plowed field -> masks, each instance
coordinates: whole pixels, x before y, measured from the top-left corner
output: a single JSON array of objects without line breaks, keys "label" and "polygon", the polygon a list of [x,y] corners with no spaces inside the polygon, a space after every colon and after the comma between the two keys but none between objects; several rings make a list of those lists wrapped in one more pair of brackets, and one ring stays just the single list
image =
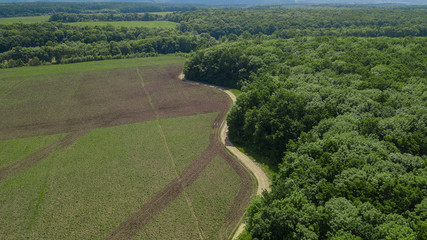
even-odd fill
[{"label": "plowed field", "polygon": [[0,152],[0,233],[0,239],[157,239],[175,239],[200,238],[221,239],[228,238],[241,217],[253,191],[253,178],[240,163],[227,152],[219,140],[220,126],[231,103],[227,95],[218,90],[181,81],[178,76],[182,69],[184,59],[170,57],[122,60],[53,66],[0,70],[0,145],[7,150]]}]

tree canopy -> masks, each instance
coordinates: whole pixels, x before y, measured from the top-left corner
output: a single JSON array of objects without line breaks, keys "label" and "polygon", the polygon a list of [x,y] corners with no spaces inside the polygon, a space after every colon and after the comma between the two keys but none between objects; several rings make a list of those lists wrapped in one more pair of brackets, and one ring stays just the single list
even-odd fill
[{"label": "tree canopy", "polygon": [[279,165],[279,171],[275,177],[271,193],[264,193],[263,197],[254,200],[248,212],[248,231],[254,239],[422,239],[426,236],[426,217],[423,213],[426,204],[427,178],[426,164],[427,158],[427,78],[427,48],[425,38],[376,38],[330,37],[303,37],[284,40],[250,41],[226,43],[196,52],[185,65],[185,73],[190,79],[228,86],[241,86],[242,93],[228,116],[230,139],[272,159],[270,163]]}]

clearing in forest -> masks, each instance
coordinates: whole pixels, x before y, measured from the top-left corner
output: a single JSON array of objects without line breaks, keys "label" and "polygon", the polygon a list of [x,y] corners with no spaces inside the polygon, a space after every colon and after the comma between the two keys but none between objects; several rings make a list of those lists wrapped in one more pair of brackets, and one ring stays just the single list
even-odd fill
[{"label": "clearing in forest", "polygon": [[174,29],[177,24],[178,23],[167,21],[99,21],[97,22],[81,22],[65,23],[66,25],[81,26],[106,26],[110,25],[116,27],[131,27],[133,28],[138,27],[153,28],[157,28]]},{"label": "clearing in forest", "polygon": [[[110,25],[116,27],[130,27],[134,28],[137,27],[154,28],[158,28],[173,29],[178,23],[167,21],[99,21],[93,22],[79,22],[63,23],[67,25],[78,26],[91,26],[89,27],[98,26],[106,26]],[[21,23],[25,24],[44,23],[48,22],[50,15],[44,15],[42,16],[18,17],[0,18],[0,24],[8,24]],[[164,13],[156,13],[154,14],[165,15],[171,12],[166,12]]]}]

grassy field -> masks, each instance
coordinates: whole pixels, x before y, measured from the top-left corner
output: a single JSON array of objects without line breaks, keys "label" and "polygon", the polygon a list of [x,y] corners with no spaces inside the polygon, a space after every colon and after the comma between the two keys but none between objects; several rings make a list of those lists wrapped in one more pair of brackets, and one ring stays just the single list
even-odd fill
[{"label": "grassy field", "polygon": [[[172,13],[174,12],[147,12],[150,14],[155,14],[159,15],[164,16],[168,14]],[[142,14],[146,14],[144,13],[139,13]]]},{"label": "grassy field", "polygon": [[[146,208],[152,218],[148,224],[139,226],[134,236],[139,239],[188,239],[199,234],[195,226],[199,226],[205,237],[215,239],[222,234],[227,215],[242,184],[238,175],[218,153],[212,136],[218,126],[218,112],[226,110],[228,102],[226,95],[213,89],[185,83],[179,80],[178,76],[182,69],[183,59],[169,56],[155,58],[116,60],[63,65],[51,65],[0,70],[0,112],[4,113],[0,127],[0,172],[15,162],[22,163],[19,168],[6,171],[6,177],[0,178],[0,239],[94,239],[107,237],[118,229],[137,212]],[[158,197],[165,207],[159,213],[145,205]],[[180,184],[177,178],[188,184],[184,192]],[[45,149],[32,161],[32,153]],[[56,143],[54,149],[45,147]]]},{"label": "grassy field", "polygon": [[[220,157],[216,157],[208,166],[201,176],[188,189],[187,193],[192,202],[195,214],[198,221],[198,226],[194,223],[194,219],[187,207],[185,198],[182,194],[167,208],[141,231],[134,239],[173,239],[177,236],[188,236],[188,239],[196,239],[200,237],[196,227],[201,228],[201,233],[204,239],[226,239],[226,236],[222,235],[221,228],[230,207],[240,187],[240,181],[239,176],[235,173],[231,167],[227,165],[226,161]],[[186,221],[180,221],[181,218]]]},{"label": "grassy field", "polygon": [[40,136],[25,138],[15,139],[0,141],[0,169],[6,167],[11,164],[21,159],[54,142],[64,137],[64,134],[54,134],[56,135]]},{"label": "grassy field", "polygon": [[[4,69],[0,69],[0,80],[5,78],[20,77],[26,77],[24,76],[32,77],[42,75],[63,74],[73,72],[81,72],[101,70],[112,69],[118,69],[142,66],[154,66],[176,64],[184,62],[182,58],[168,56],[166,55],[164,56],[145,58],[120,59],[116,60],[109,60],[88,62],[78,63],[59,65],[46,65],[34,67],[25,67]],[[16,82],[9,82],[8,84],[13,85]],[[8,83],[0,83],[1,84],[6,84]]]},{"label": "grassy field", "polygon": [[44,15],[42,16],[38,16],[20,17],[0,18],[0,24],[5,24],[22,23],[29,24],[33,23],[48,22],[48,21],[50,17],[49,15]]},{"label": "grassy field", "polygon": [[[111,21],[105,22],[99,21],[101,22],[83,22],[63,23],[67,25],[78,26],[104,26],[111,25],[115,27],[135,27],[158,28],[162,28],[171,29],[175,27],[178,23],[167,21]],[[28,24],[37,23],[48,22],[50,16],[46,15],[44,16],[38,16],[22,17],[0,18],[0,24],[6,24],[21,23]],[[168,12],[162,13],[155,13],[161,15],[166,15]]]},{"label": "grassy field", "polygon": [[132,28],[136,27],[157,28],[162,28],[171,29],[173,28],[178,24],[174,22],[164,21],[113,21],[109,22],[83,22],[63,23],[67,25],[78,26],[105,26],[110,25],[116,27],[132,27]]},{"label": "grassy field", "polygon": [[221,157],[216,157],[210,164],[200,178],[195,181],[188,191],[189,196],[192,200],[196,215],[199,220],[200,226],[203,230],[205,238],[210,239],[226,239],[230,233],[225,230],[226,226],[223,225],[224,221],[227,217],[229,209],[240,188],[241,182],[238,175],[234,171]]},{"label": "grassy field", "polygon": [[[7,239],[13,235],[47,239],[92,239],[107,235],[134,210],[138,208],[174,178],[174,170],[168,157],[155,121],[145,122],[93,130],[83,137],[70,147],[55,153],[36,166],[16,177],[8,180],[0,185],[0,216],[0,239]],[[201,139],[206,138],[206,131],[217,114],[198,115],[169,119],[160,123],[166,128],[177,128],[181,126],[188,129],[195,124],[201,127],[195,130],[194,136],[198,134]],[[201,144],[196,144],[191,147],[200,155],[205,146]],[[185,142],[169,143],[177,148],[186,148]]]},{"label": "grassy field", "polygon": [[[209,136],[212,130],[209,125],[199,123],[213,122],[213,120],[217,114],[212,114],[196,115],[195,117],[186,119],[186,124],[180,124],[173,118],[166,118],[161,120],[161,124],[163,127],[164,134],[170,145],[170,150],[176,162],[176,165],[178,172],[182,172],[190,163],[200,155],[201,149],[205,149],[209,144]],[[194,126],[198,126],[196,130]]]},{"label": "grassy field", "polygon": [[228,89],[237,97],[243,93],[238,89]]}]

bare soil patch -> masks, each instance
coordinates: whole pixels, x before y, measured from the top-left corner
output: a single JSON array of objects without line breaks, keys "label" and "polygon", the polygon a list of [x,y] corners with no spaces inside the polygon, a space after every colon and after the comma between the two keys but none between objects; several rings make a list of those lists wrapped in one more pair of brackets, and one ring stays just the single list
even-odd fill
[{"label": "bare soil patch", "polygon": [[[79,72],[71,74],[60,74],[44,76],[33,76],[34,80],[27,81],[18,88],[11,89],[9,93],[1,98],[0,111],[2,115],[2,121],[0,125],[0,140],[28,137],[78,131],[82,129],[90,129],[152,120],[156,117],[148,102],[139,80],[136,68],[124,68],[99,71]],[[223,103],[221,95],[212,91],[206,91],[200,86],[189,85],[177,80],[178,75],[182,68],[182,64],[175,64],[171,65],[138,67],[147,81],[147,87],[154,97],[153,102],[161,118],[182,116],[219,111]],[[17,79],[2,79],[2,81],[12,81]]]},{"label": "bare soil patch", "polygon": [[[137,211],[132,214],[127,220],[122,223],[107,237],[104,239],[129,239],[136,235],[145,225],[161,212],[183,192],[185,188],[191,185],[196,180],[211,161],[223,148],[219,139],[219,123],[223,120],[230,105],[230,101],[223,97],[223,104],[216,105],[220,112],[211,127],[216,130],[210,136],[210,144],[199,157],[199,158],[191,163],[182,173],[151,199],[146,203]],[[154,94],[150,93],[153,98],[153,102],[162,102],[162,98],[154,97],[159,94]],[[153,79],[143,75],[147,79]],[[150,81],[148,85],[154,81]],[[157,89],[155,86],[153,89]],[[185,82],[177,81],[183,83]]]},{"label": "bare soil patch", "polygon": [[[243,181],[220,231],[221,238],[228,238],[243,214],[252,194],[252,177],[245,167],[226,150],[220,141],[221,124],[232,102],[221,91],[181,81],[177,78],[182,69],[182,64],[149,66],[74,73],[32,77],[31,81],[24,81],[20,87],[11,89],[8,94],[0,97],[0,112],[4,113],[0,125],[0,140],[68,132],[69,134],[62,139],[7,167],[0,170],[0,183],[33,166],[55,152],[72,144],[92,129],[157,119],[206,113],[220,112],[212,125],[213,132],[210,136],[210,145],[171,182],[118,226],[106,239],[128,239],[134,236],[149,222],[162,211],[196,180],[214,158],[219,154],[233,168]],[[144,81],[144,86],[141,86],[139,71]]]},{"label": "bare soil patch", "polygon": [[[210,144],[200,156],[197,160],[193,161],[182,173],[154,197],[135,212],[125,221],[118,226],[106,239],[129,239],[136,235],[139,231],[170,204],[189,186],[198,178],[215,156],[219,155],[226,160],[229,165],[234,169],[241,179],[242,183],[238,193],[221,228],[219,238],[225,239],[230,237],[235,227],[240,220],[248,205],[253,192],[252,182],[254,181],[253,177],[243,165],[225,149],[220,140],[221,125],[231,104],[231,100],[223,97],[215,106],[211,105],[204,105],[202,109],[206,112],[206,109],[218,110],[216,107],[220,108],[220,112],[212,125],[214,132],[210,137]],[[174,97],[163,95],[158,98],[159,94],[151,93],[151,91],[157,91],[163,88],[168,88],[173,89],[180,86],[174,82],[170,86],[153,84],[149,80],[149,86],[147,86],[153,99],[153,101],[160,105],[169,103]],[[204,86],[178,81],[193,87],[206,87]],[[203,97],[200,99],[194,99],[195,102],[203,103]],[[154,79],[149,75],[142,75],[146,79]],[[165,90],[162,91],[171,92],[172,96],[176,92]],[[163,117],[167,116],[168,112],[163,112]],[[213,90],[206,88],[208,92]],[[186,89],[192,89],[187,86]],[[185,99],[185,96],[180,97]],[[158,105],[154,104],[157,108]]]}]

